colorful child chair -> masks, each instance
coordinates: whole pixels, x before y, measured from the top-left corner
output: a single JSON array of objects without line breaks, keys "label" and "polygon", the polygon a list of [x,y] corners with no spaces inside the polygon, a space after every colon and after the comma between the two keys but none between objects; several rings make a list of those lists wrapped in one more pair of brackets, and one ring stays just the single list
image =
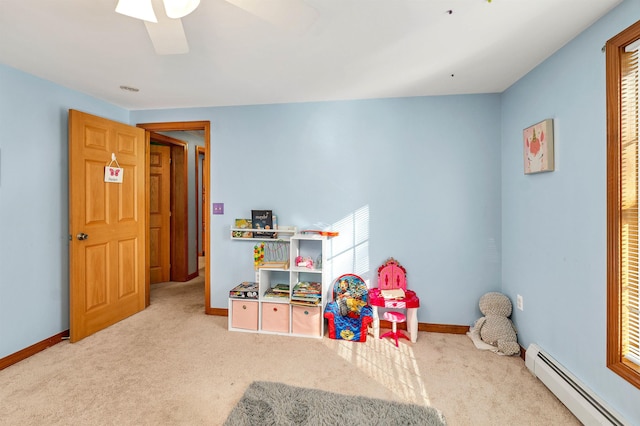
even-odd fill
[{"label": "colorful child chair", "polygon": [[339,339],[362,342],[365,342],[368,331],[368,326],[373,322],[372,310],[368,303],[368,289],[363,279],[357,275],[351,274],[345,274],[335,280],[333,288],[333,301],[326,304],[324,316],[328,321],[329,337],[333,339]]}]

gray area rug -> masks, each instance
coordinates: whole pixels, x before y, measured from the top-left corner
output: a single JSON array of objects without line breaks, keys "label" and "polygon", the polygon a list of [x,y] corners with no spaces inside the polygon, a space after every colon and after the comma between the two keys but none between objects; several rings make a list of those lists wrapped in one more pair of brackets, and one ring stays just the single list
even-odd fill
[{"label": "gray area rug", "polygon": [[313,389],[301,388],[273,382],[253,382],[248,388],[225,422],[225,426],[266,425],[393,425],[446,425],[445,419],[439,411],[433,408],[387,401],[359,396],[345,395]]}]

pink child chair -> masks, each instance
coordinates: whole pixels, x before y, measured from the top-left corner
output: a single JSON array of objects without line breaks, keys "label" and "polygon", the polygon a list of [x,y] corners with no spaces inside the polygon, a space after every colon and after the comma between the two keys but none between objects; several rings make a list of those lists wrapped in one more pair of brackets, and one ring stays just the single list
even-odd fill
[{"label": "pink child chair", "polygon": [[402,313],[394,311],[388,311],[383,314],[384,319],[392,323],[392,331],[387,332],[380,336],[381,339],[385,337],[394,337],[396,347],[398,347],[398,337],[404,338],[410,340],[402,331],[397,330],[397,323],[406,322],[406,316]]}]

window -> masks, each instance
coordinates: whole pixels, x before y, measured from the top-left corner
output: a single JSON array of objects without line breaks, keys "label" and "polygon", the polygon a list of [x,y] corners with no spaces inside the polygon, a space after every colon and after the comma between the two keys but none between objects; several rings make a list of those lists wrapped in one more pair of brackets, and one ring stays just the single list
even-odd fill
[{"label": "window", "polygon": [[640,389],[640,357],[639,242],[639,217],[638,213],[639,173],[638,109],[639,101],[638,48],[640,37],[640,20],[607,42],[606,49],[607,97],[607,235],[608,262],[607,306],[607,367]]}]

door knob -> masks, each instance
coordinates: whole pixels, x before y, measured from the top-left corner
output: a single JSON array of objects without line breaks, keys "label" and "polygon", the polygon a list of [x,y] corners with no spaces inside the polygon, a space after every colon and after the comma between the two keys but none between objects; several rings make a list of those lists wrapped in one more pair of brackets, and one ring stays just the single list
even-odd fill
[{"label": "door knob", "polygon": [[80,240],[84,240],[88,239],[89,235],[82,232],[78,234],[77,235],[77,239]]}]

